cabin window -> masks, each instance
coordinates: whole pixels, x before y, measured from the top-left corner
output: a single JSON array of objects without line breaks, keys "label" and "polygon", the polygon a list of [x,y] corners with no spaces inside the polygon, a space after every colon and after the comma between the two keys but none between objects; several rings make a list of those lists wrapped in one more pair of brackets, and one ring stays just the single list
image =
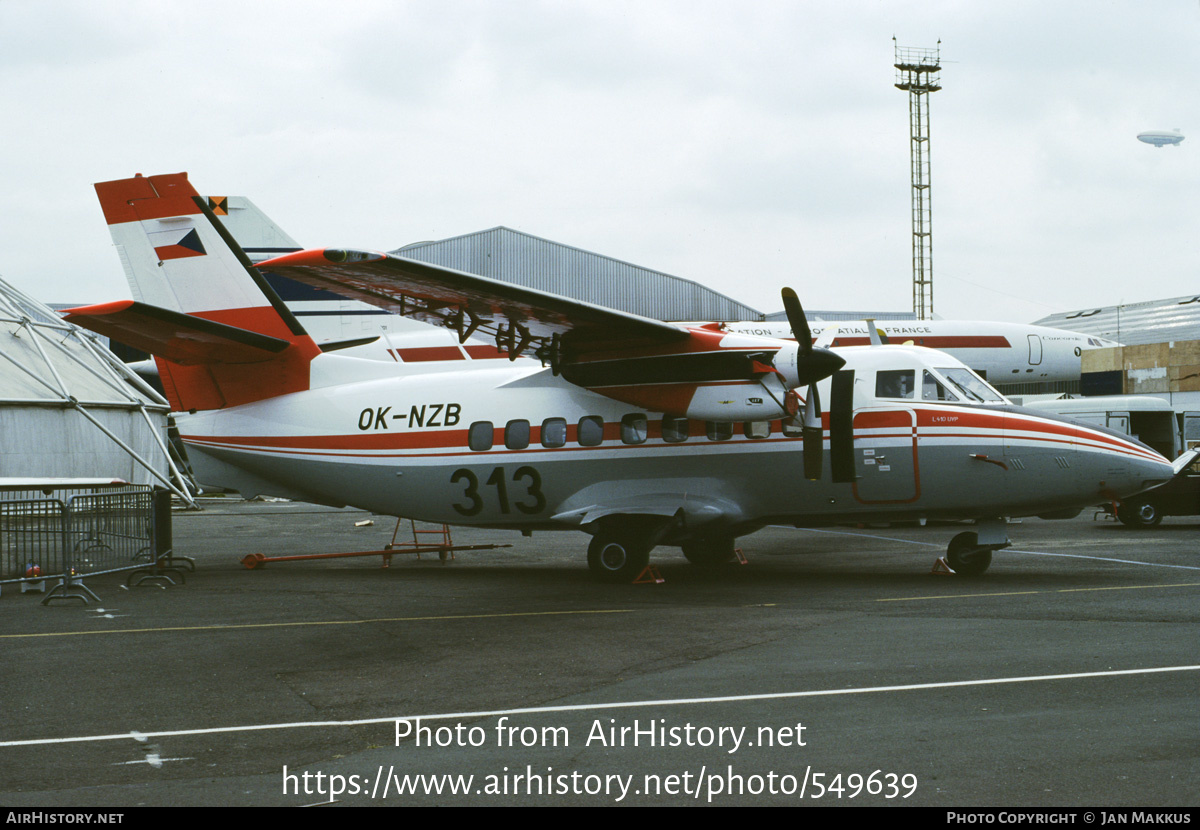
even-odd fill
[{"label": "cabin window", "polygon": [[543,421],[541,428],[541,443],[543,447],[550,448],[559,448],[565,446],[567,433],[566,421],[562,418],[553,418]]},{"label": "cabin window", "polygon": [[708,421],[706,424],[706,432],[707,436],[710,441],[722,441],[731,439],[733,432],[733,424],[729,422],[718,422]]},{"label": "cabin window", "polygon": [[526,420],[512,420],[507,423],[505,430],[505,445],[508,449],[519,450],[527,448],[530,442],[530,423]]},{"label": "cabin window", "polygon": [[664,441],[670,443],[678,443],[686,441],[689,435],[690,426],[687,418],[664,416],[662,423],[662,436]]},{"label": "cabin window", "polygon": [[648,424],[647,417],[639,412],[623,416],[621,423],[621,441],[626,444],[640,444],[646,442],[648,435]]},{"label": "cabin window", "polygon": [[769,421],[753,421],[751,422],[745,422],[743,426],[743,432],[746,437],[752,439],[764,439],[770,436],[771,432],[771,426]]},{"label": "cabin window", "polygon": [[578,422],[578,441],[581,446],[597,446],[601,444],[603,440],[603,434],[604,422],[602,416],[586,416]]},{"label": "cabin window", "polygon": [[784,436],[791,438],[801,437],[803,434],[802,426],[803,428],[802,420],[798,417],[794,418],[789,418],[781,420],[781,429]]},{"label": "cabin window", "polygon": [[877,372],[875,394],[876,398],[901,399],[913,399],[915,395],[915,370],[888,370]]},{"label": "cabin window", "polygon": [[494,428],[492,422],[488,421],[473,422],[469,429],[468,443],[471,450],[480,451],[490,450],[493,445]]}]

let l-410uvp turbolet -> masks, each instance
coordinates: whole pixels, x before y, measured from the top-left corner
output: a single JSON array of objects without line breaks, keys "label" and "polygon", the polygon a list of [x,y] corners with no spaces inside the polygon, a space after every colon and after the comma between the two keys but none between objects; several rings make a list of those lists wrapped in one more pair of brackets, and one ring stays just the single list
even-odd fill
[{"label": "let l-410uvp turbolet", "polygon": [[[643,569],[655,545],[677,545],[696,564],[717,564],[733,557],[733,539],[771,523],[806,525],[921,518],[974,519],[980,532],[959,534],[948,548],[951,565],[960,572],[979,573],[1008,541],[1002,516],[1063,515],[1100,501],[1128,496],[1169,479],[1173,469],[1158,453],[1119,434],[1014,408],[980,378],[947,354],[917,346],[814,348],[798,300],[785,288],[784,299],[798,342],[728,333],[715,326],[678,326],[385,254],[340,250],[302,251],[252,266],[183,173],[102,183],[95,187],[138,300],[73,309],[67,319],[153,353],[199,481],[232,487],[246,496],[269,494],[439,522],[529,530],[578,528],[592,534],[588,563],[599,578],[627,581]],[[270,271],[444,327],[458,336],[447,345],[457,359],[413,365],[322,353],[267,284],[260,271]],[[473,360],[460,345],[486,333],[511,361]]]}]

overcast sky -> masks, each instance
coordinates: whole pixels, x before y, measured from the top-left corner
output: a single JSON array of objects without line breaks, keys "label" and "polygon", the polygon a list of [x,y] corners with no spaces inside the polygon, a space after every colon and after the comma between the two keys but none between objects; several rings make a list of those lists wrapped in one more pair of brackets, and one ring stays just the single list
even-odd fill
[{"label": "overcast sky", "polygon": [[[766,312],[780,308],[779,287],[791,284],[809,308],[912,309],[908,95],[894,88],[893,45],[941,48],[943,89],[931,97],[935,310],[941,318],[1029,321],[1054,311],[1199,293],[1200,3],[1195,0],[884,2],[832,0],[801,2],[529,2],[517,0],[415,2],[0,0],[0,117],[3,128],[0,277],[46,302],[98,302],[130,296],[91,184],[132,175],[185,171],[202,194],[248,196],[303,245],[384,249],[503,225],[700,282]],[[1175,128],[1190,137],[1180,146],[1157,149],[1135,139],[1143,130]]]}]

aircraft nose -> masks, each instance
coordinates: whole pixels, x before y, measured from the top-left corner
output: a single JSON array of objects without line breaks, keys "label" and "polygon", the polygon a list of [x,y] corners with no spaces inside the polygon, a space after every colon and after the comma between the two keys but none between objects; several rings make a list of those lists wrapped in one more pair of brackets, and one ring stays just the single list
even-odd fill
[{"label": "aircraft nose", "polygon": [[1143,478],[1142,483],[1146,489],[1164,484],[1172,479],[1175,475],[1175,471],[1172,465],[1164,457],[1161,462],[1147,462],[1147,468],[1141,471]]},{"label": "aircraft nose", "polygon": [[1175,471],[1170,462],[1159,454],[1157,458],[1150,458],[1144,451],[1141,457],[1129,459],[1121,484],[1111,488],[1111,498],[1118,499],[1126,498],[1167,483],[1174,477]]}]

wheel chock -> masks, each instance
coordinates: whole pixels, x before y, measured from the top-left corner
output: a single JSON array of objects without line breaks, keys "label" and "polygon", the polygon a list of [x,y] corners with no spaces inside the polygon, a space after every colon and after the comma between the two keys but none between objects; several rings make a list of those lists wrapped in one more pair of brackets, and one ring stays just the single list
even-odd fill
[{"label": "wheel chock", "polygon": [[948,564],[948,563],[944,557],[939,557],[936,561],[930,572],[931,575],[938,575],[953,576],[957,574]]},{"label": "wheel chock", "polygon": [[655,566],[651,565],[647,565],[639,575],[633,580],[632,584],[661,584],[666,581]]},{"label": "wheel chock", "polygon": [[747,565],[748,561],[741,548],[735,548],[735,555],[739,564],[743,565]]}]

